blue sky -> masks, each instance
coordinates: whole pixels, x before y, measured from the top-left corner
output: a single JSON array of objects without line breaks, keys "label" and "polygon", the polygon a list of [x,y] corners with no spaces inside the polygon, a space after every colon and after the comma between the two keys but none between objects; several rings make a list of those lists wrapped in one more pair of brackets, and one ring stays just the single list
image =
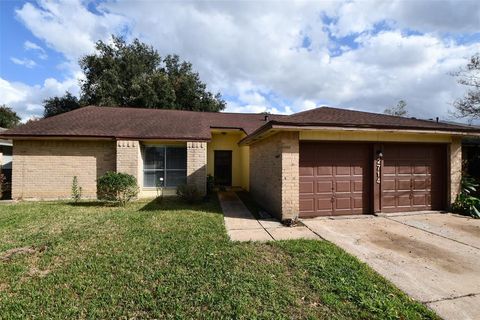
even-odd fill
[{"label": "blue sky", "polygon": [[42,114],[42,99],[69,91],[79,94],[78,81],[83,77],[77,63],[80,57],[94,52],[94,43],[98,40],[108,41],[111,34],[123,34],[130,40],[136,37],[154,46],[162,55],[174,53],[191,62],[212,91],[220,92],[227,102],[227,111],[292,113],[324,105],[379,112],[403,99],[407,101],[409,113],[416,117],[451,119],[452,102],[464,94],[464,90],[449,74],[463,66],[471,55],[480,51],[480,4],[474,1],[416,1],[280,2],[190,2],[120,1],[43,0],[39,1],[0,1],[0,104],[10,105],[25,119]]},{"label": "blue sky", "polygon": [[[46,78],[53,77],[63,80],[65,71],[59,66],[64,60],[63,53],[52,50],[30,32],[19,20],[15,18],[15,10],[22,7],[24,1],[2,1],[0,4],[0,19],[1,27],[0,76],[15,82],[22,82],[32,86],[43,82]],[[29,60],[37,64],[33,67],[28,67],[13,62],[11,58],[16,58],[22,61]],[[42,49],[25,48],[26,41],[37,45]]]}]

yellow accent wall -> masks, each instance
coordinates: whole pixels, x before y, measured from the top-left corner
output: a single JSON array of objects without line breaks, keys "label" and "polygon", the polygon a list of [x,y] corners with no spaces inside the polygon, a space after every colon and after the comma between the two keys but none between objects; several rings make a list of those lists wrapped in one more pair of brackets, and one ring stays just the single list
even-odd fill
[{"label": "yellow accent wall", "polygon": [[[250,169],[250,157],[249,146],[242,146],[240,147],[239,147],[241,154],[241,187],[246,190],[249,191],[250,185],[249,181],[250,175],[249,173]],[[247,135],[243,134],[242,133],[241,138],[242,139]]]},{"label": "yellow accent wall", "polygon": [[249,146],[238,146],[238,142],[246,136],[242,131],[227,131],[223,132],[219,131],[212,131],[212,136],[211,140],[207,145],[207,174],[214,176],[214,150],[232,150],[232,186],[241,187],[247,191],[249,188]]},{"label": "yellow accent wall", "polygon": [[452,141],[451,135],[445,134],[410,133],[388,132],[376,132],[354,131],[345,131],[335,130],[327,131],[321,130],[323,131],[300,131],[299,140],[315,140],[338,141],[369,141],[374,142],[378,141],[391,142],[429,142],[448,143]]}]

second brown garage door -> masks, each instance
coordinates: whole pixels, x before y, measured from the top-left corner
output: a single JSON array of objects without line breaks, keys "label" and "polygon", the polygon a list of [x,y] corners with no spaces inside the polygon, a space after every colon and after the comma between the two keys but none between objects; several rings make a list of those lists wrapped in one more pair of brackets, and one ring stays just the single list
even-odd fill
[{"label": "second brown garage door", "polygon": [[445,204],[446,184],[446,149],[445,145],[412,144],[385,144],[383,147],[383,162],[381,188],[381,212],[388,212],[417,211],[424,210],[437,210],[444,209]]},{"label": "second brown garage door", "polygon": [[300,147],[300,165],[299,169],[300,181],[300,217],[358,214],[369,213],[370,209],[369,197],[370,193],[370,163],[371,146],[367,144],[353,143],[333,143],[301,142]]}]

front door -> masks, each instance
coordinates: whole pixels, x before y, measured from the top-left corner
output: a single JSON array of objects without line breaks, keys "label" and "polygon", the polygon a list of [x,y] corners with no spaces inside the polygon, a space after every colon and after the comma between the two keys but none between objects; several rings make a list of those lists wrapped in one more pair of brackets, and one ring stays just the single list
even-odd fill
[{"label": "front door", "polygon": [[221,186],[232,186],[232,150],[214,150],[214,172],[215,184]]}]

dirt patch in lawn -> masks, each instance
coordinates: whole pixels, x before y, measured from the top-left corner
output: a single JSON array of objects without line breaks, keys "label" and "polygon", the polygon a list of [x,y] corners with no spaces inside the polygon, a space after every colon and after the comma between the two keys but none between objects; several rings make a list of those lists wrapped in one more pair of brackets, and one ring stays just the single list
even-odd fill
[{"label": "dirt patch in lawn", "polygon": [[44,246],[34,247],[33,246],[25,247],[13,248],[6,251],[0,254],[0,261],[4,262],[8,262],[9,261],[14,257],[20,255],[32,255],[38,253],[44,252],[47,248],[47,246],[43,245]]},{"label": "dirt patch in lawn", "polygon": [[[50,273],[49,269],[42,270],[38,268],[40,258],[40,254],[47,250],[47,245],[43,245],[37,247],[33,246],[19,247],[10,249],[0,254],[0,262],[8,263],[17,256],[27,256],[26,263],[28,267],[28,271],[21,277],[20,281],[22,282],[29,278],[36,277],[43,277]],[[0,292],[8,288],[8,284],[4,283],[0,283]]]},{"label": "dirt patch in lawn", "polygon": [[10,288],[8,284],[0,282],[0,292],[5,291]]},{"label": "dirt patch in lawn", "polygon": [[31,267],[28,273],[28,276],[33,277],[43,277],[50,273],[50,270],[46,269],[45,270],[41,270],[36,267]]}]

